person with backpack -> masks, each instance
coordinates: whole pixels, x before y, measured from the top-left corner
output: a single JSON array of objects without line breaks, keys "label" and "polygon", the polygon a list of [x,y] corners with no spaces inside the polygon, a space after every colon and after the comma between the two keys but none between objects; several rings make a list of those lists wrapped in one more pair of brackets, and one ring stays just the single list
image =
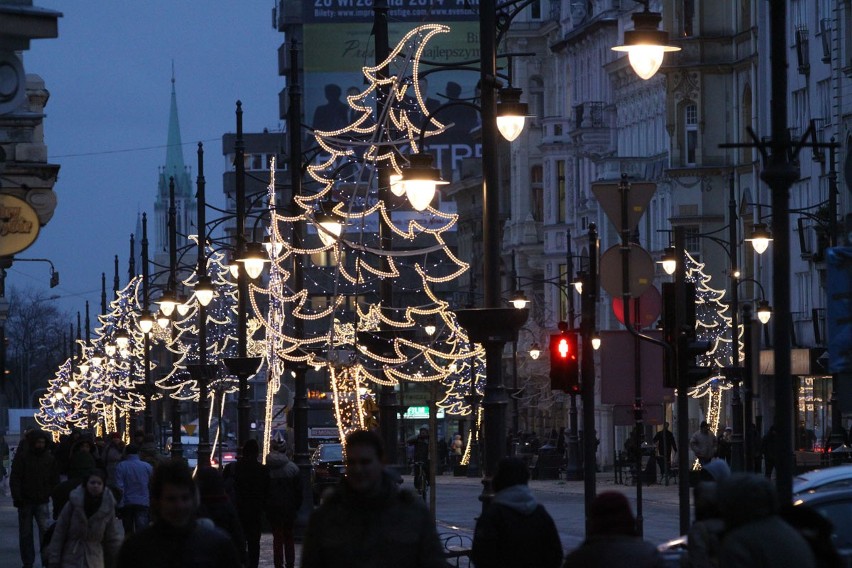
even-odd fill
[{"label": "person with backpack", "polygon": [[267,456],[266,463],[269,470],[269,496],[267,500],[266,515],[272,529],[273,543],[273,558],[275,568],[294,568],[295,561],[294,523],[302,503],[303,496],[299,468],[286,455],[278,442],[272,441],[271,450]]},{"label": "person with backpack", "polygon": [[101,470],[96,470],[88,475],[83,483],[71,492],[68,503],[64,506],[54,527],[46,550],[47,566],[51,568],[103,568],[107,566],[113,566],[124,537],[120,521],[116,517],[116,503],[111,491],[106,490],[106,474]]}]

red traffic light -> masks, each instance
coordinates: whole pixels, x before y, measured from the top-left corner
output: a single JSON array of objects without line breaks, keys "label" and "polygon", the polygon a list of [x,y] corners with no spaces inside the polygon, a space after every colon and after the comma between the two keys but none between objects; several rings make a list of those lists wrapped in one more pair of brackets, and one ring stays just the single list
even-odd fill
[{"label": "red traffic light", "polygon": [[550,342],[551,386],[552,390],[560,390],[566,392],[578,392],[579,384],[579,358],[578,335],[574,332],[566,332],[552,336]]},{"label": "red traffic light", "polygon": [[561,358],[566,359],[568,358],[569,350],[569,344],[566,338],[561,338],[557,346],[558,352]]}]

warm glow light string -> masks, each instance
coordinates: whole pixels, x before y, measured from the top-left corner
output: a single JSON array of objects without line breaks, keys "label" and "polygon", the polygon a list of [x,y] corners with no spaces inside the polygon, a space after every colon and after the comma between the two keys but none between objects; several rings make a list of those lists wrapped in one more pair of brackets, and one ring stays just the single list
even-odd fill
[{"label": "warm glow light string", "polygon": [[[725,313],[729,307],[722,303],[725,292],[710,287],[709,283],[712,277],[703,272],[704,264],[696,261],[687,251],[686,255],[686,281],[695,284],[696,314],[696,339],[703,341],[710,341],[711,348],[706,354],[698,358],[699,365],[714,368],[709,378],[691,388],[686,394],[694,398],[707,398],[706,419],[713,433],[718,434],[723,402],[723,391],[730,389],[731,385],[718,371],[733,364],[733,352],[729,335],[732,321]],[[692,469],[701,469],[696,459]],[[744,350],[740,349],[740,361],[744,360]],[[740,342],[742,335],[742,326],[737,334]]]}]

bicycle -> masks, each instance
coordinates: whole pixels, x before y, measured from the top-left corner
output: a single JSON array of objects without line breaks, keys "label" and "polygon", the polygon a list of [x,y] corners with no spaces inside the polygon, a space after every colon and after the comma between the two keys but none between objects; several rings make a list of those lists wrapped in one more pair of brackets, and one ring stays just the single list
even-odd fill
[{"label": "bicycle", "polygon": [[427,496],[429,484],[428,471],[427,464],[423,462],[414,462],[414,481],[413,481],[415,493],[421,496],[425,503]]}]

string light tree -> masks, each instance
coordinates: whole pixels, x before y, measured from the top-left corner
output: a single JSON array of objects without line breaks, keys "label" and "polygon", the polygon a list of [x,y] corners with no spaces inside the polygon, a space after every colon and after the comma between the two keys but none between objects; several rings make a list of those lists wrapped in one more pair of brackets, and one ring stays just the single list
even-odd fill
[{"label": "string light tree", "polygon": [[69,358],[60,365],[54,377],[49,380],[46,392],[40,397],[39,408],[34,417],[39,427],[52,434],[54,441],[58,441],[59,436],[70,433],[70,427],[79,421],[79,413],[72,396],[78,385],[74,377],[73,361]]},{"label": "string light tree", "polygon": [[[457,216],[429,207],[431,199],[415,203],[416,214],[408,214],[408,221],[400,227],[391,222],[391,216],[401,203],[375,198],[378,188],[376,172],[382,165],[401,175],[400,146],[417,148],[420,132],[408,115],[416,111],[422,117],[425,104],[417,86],[418,61],[430,37],[447,31],[448,27],[429,23],[406,34],[384,62],[362,69],[369,85],[360,93],[348,97],[348,104],[360,114],[353,123],[335,132],[315,131],[314,136],[322,152],[318,160],[307,167],[308,174],[320,187],[311,195],[297,195],[294,199],[298,212],[292,218],[273,216],[279,222],[306,222],[315,227],[320,241],[314,246],[296,246],[286,241],[276,262],[283,269],[295,254],[301,256],[314,289],[330,296],[326,306],[311,307],[307,287],[294,291],[287,288],[252,289],[273,296],[284,305],[292,306],[293,317],[312,322],[312,330],[303,337],[281,337],[286,343],[280,350],[282,357],[291,362],[303,362],[317,366],[331,363],[338,365],[331,374],[340,401],[371,396],[355,384],[396,386],[402,381],[429,382],[448,378],[450,362],[470,355],[460,349],[465,339],[446,303],[434,290],[435,285],[452,281],[467,269],[467,264],[454,257],[443,236],[457,220]],[[370,302],[381,280],[393,282],[394,287],[405,291],[412,300],[406,308],[395,308],[378,301]],[[431,319],[442,323],[441,332],[424,340],[410,333]],[[369,228],[382,224],[389,228],[391,241],[401,241],[405,246],[386,247]],[[416,110],[399,103],[414,84]],[[378,104],[377,87],[387,85],[392,94],[383,106]],[[311,261],[318,257],[331,257],[326,267]],[[346,299],[353,296],[366,300],[356,304]],[[435,134],[445,127],[436,122]],[[399,185],[390,188],[401,194]]]},{"label": "string light tree", "polygon": [[[695,285],[695,316],[696,340],[700,342],[709,342],[711,349],[697,357],[699,366],[714,368],[710,376],[689,390],[688,395],[693,398],[700,399],[706,398],[706,419],[713,434],[718,432],[723,405],[723,393],[731,388],[731,384],[720,371],[733,366],[733,348],[730,333],[732,318],[726,314],[730,307],[722,302],[726,291],[710,287],[711,276],[703,272],[704,264],[697,261],[685,251],[686,282]],[[738,326],[738,340],[742,346],[742,326]],[[744,359],[744,349],[739,348],[740,360]],[[697,459],[693,464],[693,469],[700,469]]]}]

